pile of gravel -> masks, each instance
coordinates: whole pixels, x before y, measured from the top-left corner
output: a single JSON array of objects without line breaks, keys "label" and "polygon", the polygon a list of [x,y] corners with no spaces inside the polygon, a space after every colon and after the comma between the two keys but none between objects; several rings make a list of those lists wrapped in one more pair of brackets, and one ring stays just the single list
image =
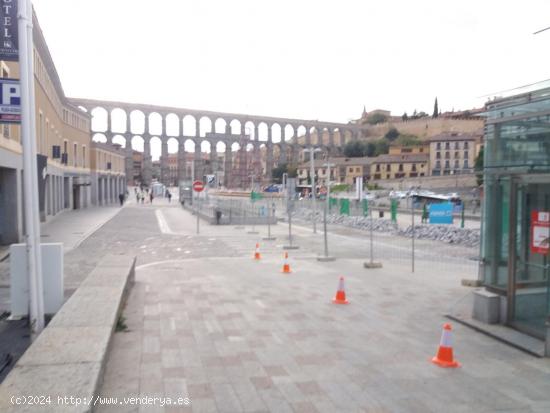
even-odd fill
[{"label": "pile of gravel", "polygon": [[[480,239],[480,233],[479,229],[458,228],[450,225],[435,225],[415,225],[415,238],[422,239],[434,240],[450,244],[462,245],[470,247],[475,247],[479,245]],[[371,230],[371,222],[370,218],[361,216],[351,216],[335,214],[329,214],[327,217],[327,224],[336,224],[363,230]],[[412,225],[405,229],[399,229],[397,224],[388,219],[373,218],[372,223],[374,231],[403,236],[410,238],[412,235]],[[312,215],[312,211],[304,209],[295,211],[292,218],[311,222]],[[316,217],[316,222],[322,222],[323,218],[323,213],[317,210]]]},{"label": "pile of gravel", "polygon": [[[459,228],[448,225],[421,225],[419,226],[415,226],[414,232],[415,238],[422,239],[436,240],[450,244],[455,244],[473,247],[478,246],[480,242],[480,229],[475,229]],[[404,230],[399,230],[399,235],[407,237],[412,237],[412,226],[410,226]]]}]

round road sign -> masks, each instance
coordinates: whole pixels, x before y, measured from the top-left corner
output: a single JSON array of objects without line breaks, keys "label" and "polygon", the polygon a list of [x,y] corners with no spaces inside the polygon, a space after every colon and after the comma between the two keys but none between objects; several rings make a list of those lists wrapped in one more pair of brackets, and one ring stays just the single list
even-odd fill
[{"label": "round road sign", "polygon": [[196,192],[200,192],[203,191],[204,187],[204,183],[202,181],[196,180],[198,181],[194,181],[192,186],[194,191]]}]

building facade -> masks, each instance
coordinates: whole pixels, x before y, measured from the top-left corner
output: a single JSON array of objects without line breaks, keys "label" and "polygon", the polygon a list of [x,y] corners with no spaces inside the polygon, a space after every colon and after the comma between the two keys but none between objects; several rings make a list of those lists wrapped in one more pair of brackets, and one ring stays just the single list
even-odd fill
[{"label": "building facade", "polygon": [[375,181],[378,180],[423,177],[429,175],[429,154],[418,153],[416,154],[393,154],[381,155],[373,159],[373,161],[370,166],[370,178]]},{"label": "building facade", "polygon": [[118,195],[126,192],[125,171],[125,156],[124,152],[119,146],[96,142],[92,142],[90,156],[92,173],[91,174],[91,196],[93,205],[107,205],[118,201]]},{"label": "building facade", "polygon": [[[35,128],[37,155],[40,219],[45,222],[63,210],[84,208],[92,204],[92,168],[90,155],[92,143],[90,130],[91,124],[90,115],[71,103],[65,95],[57,72],[35,14],[33,12],[33,30],[34,48],[33,53],[36,124]],[[23,164],[20,125],[0,125],[0,244],[5,245],[18,242],[22,239],[23,223],[23,197],[22,184]],[[19,78],[19,66],[17,62],[0,62],[0,76],[6,78]]]},{"label": "building facade", "polygon": [[[314,160],[314,171],[317,185],[326,186],[329,179],[329,172],[328,163],[330,163],[330,182],[333,184],[340,184],[355,185],[357,179],[367,182],[370,178],[370,166],[375,158],[370,158],[366,157],[360,158],[353,158],[337,157],[328,159],[330,161],[319,159]],[[307,186],[311,184],[310,181],[310,162],[305,162],[300,165],[297,171],[298,184],[301,186]]]},{"label": "building facade", "polygon": [[547,355],[550,355],[550,268],[548,261],[550,245],[550,87],[545,89],[491,101],[486,106],[485,148],[484,153],[484,203],[481,232],[482,240],[480,251],[481,259],[480,280],[491,295],[480,292],[474,293],[474,318],[491,323],[503,323],[546,341]]},{"label": "building facade", "polygon": [[430,174],[433,176],[458,174],[467,173],[473,173],[475,159],[479,150],[479,143],[482,136],[466,133],[450,132],[436,135],[429,139],[430,167]]}]

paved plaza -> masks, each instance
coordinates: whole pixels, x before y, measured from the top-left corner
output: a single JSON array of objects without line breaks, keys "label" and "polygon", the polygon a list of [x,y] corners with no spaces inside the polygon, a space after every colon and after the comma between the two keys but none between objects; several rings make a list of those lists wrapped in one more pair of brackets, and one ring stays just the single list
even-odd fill
[{"label": "paved plaza", "polygon": [[[531,356],[453,322],[455,356],[463,365],[458,369],[442,369],[430,363],[438,348],[442,324],[449,321],[443,316],[472,290],[459,284],[461,279],[476,277],[477,263],[469,259],[476,250],[453,246],[440,246],[430,241],[418,242],[415,271],[411,272],[409,240],[374,233],[376,258],[384,263],[381,269],[369,270],[362,268],[369,251],[366,233],[344,228],[331,228],[329,244],[336,261],[321,264],[316,258],[322,251],[322,231],[315,235],[304,222],[293,227],[300,250],[290,251],[291,275],[282,274],[283,244],[287,244],[287,226],[281,223],[271,229],[278,239],[264,242],[266,227],[257,227],[261,234],[249,234],[250,227],[236,230],[233,226],[211,226],[201,222],[200,235],[195,235],[196,218],[176,204],[156,199],[154,205],[128,204],[121,212],[73,251],[67,261],[70,267],[108,253],[137,254],[136,281],[123,314],[129,331],[115,333],[100,393],[101,397],[189,397],[188,406],[133,405],[97,406],[97,412],[141,411],[146,412],[444,412],[550,412],[550,361]],[[340,276],[345,277],[349,306],[331,304]],[[260,242],[262,261],[252,260],[255,243]]]}]

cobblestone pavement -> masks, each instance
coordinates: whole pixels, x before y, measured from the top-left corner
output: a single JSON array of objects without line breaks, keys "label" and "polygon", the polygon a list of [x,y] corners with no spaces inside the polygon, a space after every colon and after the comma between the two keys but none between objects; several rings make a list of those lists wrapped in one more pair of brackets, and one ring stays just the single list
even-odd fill
[{"label": "cobblestone pavement", "polygon": [[[129,331],[115,334],[100,395],[105,396],[189,397],[189,406],[132,405],[100,406],[96,411],[193,412],[496,412],[550,412],[550,361],[532,357],[459,325],[454,325],[455,356],[463,365],[458,369],[442,369],[430,363],[439,343],[444,313],[471,290],[460,286],[460,279],[475,274],[476,264],[468,260],[473,250],[440,248],[431,241],[419,242],[415,271],[411,273],[409,244],[378,234],[375,240],[377,255],[385,267],[369,271],[362,267],[369,246],[364,232],[339,228],[330,233],[331,252],[338,260],[322,264],[315,259],[322,250],[322,232],[314,236],[309,228],[295,226],[296,242],[301,249],[290,252],[291,275],[281,274],[283,249],[287,227],[278,224],[273,230],[275,241],[263,241],[266,230],[260,227],[261,234],[248,234],[246,230],[201,224],[200,235],[195,235],[195,218],[175,205],[160,201],[155,205],[130,205],[76,249],[68,259],[71,266],[86,268],[108,251],[134,253],[139,257],[135,283],[124,312]],[[345,276],[349,306],[340,306],[331,303],[340,275]],[[263,259],[257,263],[252,258],[255,242],[260,242]],[[77,283],[80,275],[73,271],[71,282]]]}]

